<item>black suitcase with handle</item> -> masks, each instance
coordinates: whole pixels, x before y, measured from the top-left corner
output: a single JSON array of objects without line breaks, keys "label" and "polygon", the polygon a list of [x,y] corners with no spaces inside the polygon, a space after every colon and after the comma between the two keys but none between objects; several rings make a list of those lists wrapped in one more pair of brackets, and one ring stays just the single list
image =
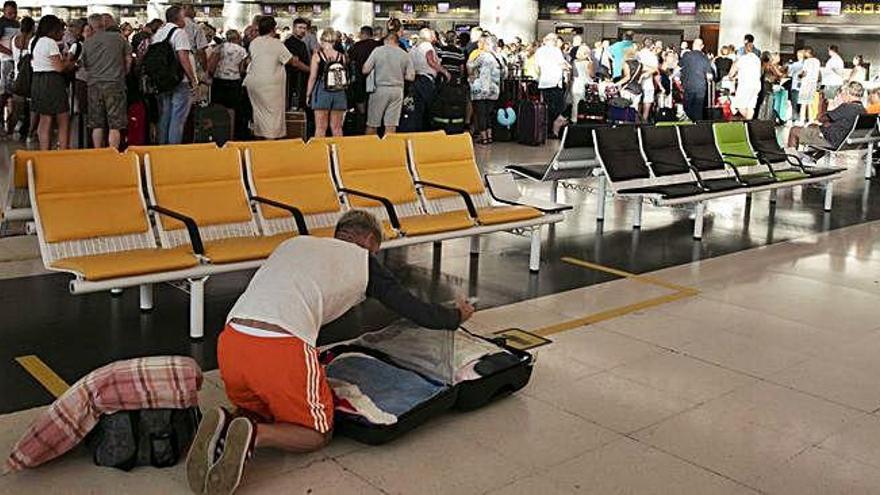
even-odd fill
[{"label": "black suitcase with handle", "polygon": [[548,129],[548,112],[546,104],[541,101],[522,101],[519,107],[517,126],[517,137],[520,144],[532,146],[541,146],[546,142]]}]

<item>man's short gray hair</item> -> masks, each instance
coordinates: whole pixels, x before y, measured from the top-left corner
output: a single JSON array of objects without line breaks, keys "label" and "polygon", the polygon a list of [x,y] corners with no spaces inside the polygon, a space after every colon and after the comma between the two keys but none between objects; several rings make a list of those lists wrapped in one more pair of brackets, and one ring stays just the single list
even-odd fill
[{"label": "man's short gray hair", "polygon": [[380,223],[374,215],[364,210],[350,210],[342,215],[336,223],[335,232],[335,237],[344,239],[348,239],[352,236],[358,236],[372,234],[378,243],[383,240],[382,228]]},{"label": "man's short gray hair", "polygon": [[847,94],[851,97],[855,99],[862,99],[865,93],[864,87],[861,83],[854,81],[848,83],[845,87]]},{"label": "man's short gray hair", "polygon": [[104,28],[104,19],[102,14],[94,13],[88,16],[88,23],[93,29],[98,30]]}]

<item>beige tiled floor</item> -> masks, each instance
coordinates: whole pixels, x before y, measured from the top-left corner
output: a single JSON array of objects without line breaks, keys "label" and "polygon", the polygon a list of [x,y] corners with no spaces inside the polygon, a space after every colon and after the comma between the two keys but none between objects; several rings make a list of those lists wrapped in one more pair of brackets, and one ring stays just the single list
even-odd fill
[{"label": "beige tiled floor", "polygon": [[[745,494],[750,493],[809,494],[880,493],[880,387],[876,384],[880,369],[880,326],[875,315],[880,303],[880,249],[876,248],[880,224],[868,224],[656,272],[655,277],[696,288],[699,295],[553,335],[553,344],[535,350],[537,361],[532,383],[520,393],[476,412],[445,415],[391,444],[370,448],[339,437],[325,451],[304,456],[261,450],[248,468],[242,493],[566,494],[571,493]],[[127,473],[93,467],[84,451],[78,451],[38,470],[0,477],[0,493],[185,493],[182,468],[161,471],[143,468]],[[470,325],[475,331],[490,332],[513,326],[535,330],[671,292],[633,280],[621,280],[478,313]],[[39,409],[0,417],[0,452],[6,452]],[[208,372],[202,396],[205,407],[226,402],[217,372]]]}]

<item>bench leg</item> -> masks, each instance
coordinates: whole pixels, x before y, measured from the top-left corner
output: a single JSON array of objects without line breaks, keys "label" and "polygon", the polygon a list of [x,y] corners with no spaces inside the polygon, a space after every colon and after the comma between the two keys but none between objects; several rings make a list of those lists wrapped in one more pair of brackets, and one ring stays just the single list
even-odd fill
[{"label": "bench leg", "polygon": [[833,194],[833,182],[829,181],[826,185],[824,203],[824,211],[829,212],[832,210]]},{"label": "bench leg", "polygon": [[693,238],[697,240],[701,240],[702,239],[704,223],[705,206],[705,202],[701,201],[696,204],[695,220]]},{"label": "bench leg", "polygon": [[635,207],[633,221],[633,229],[640,229],[642,221],[643,200],[641,196],[637,196],[635,199]]},{"label": "bench leg", "polygon": [[154,305],[153,296],[153,284],[143,284],[139,286],[140,304],[140,308],[142,312],[151,311]]},{"label": "bench leg", "polygon": [[557,202],[559,181],[558,180],[555,180],[551,181],[551,189],[550,200],[553,202]]},{"label": "bench leg", "polygon": [[195,339],[201,339],[204,335],[204,285],[208,278],[207,276],[202,278],[189,280],[190,288],[190,338]]},{"label": "bench leg", "polygon": [[604,221],[605,216],[606,198],[606,191],[607,185],[605,177],[601,176],[599,180],[597,195],[598,195],[597,212],[596,217],[597,221]]},{"label": "bench leg", "polygon": [[480,237],[478,236],[471,236],[470,241],[470,254],[479,254],[480,252]]},{"label": "bench leg", "polygon": [[873,175],[873,161],[874,147],[874,143],[870,143],[867,149],[865,161],[865,179],[870,180]]},{"label": "bench leg", "polygon": [[770,202],[772,203],[776,203],[777,199],[777,189],[773,189],[770,193]]},{"label": "bench leg", "polygon": [[123,289],[121,288],[114,288],[110,290],[111,297],[120,297],[123,293]]},{"label": "bench leg", "polygon": [[531,272],[538,272],[540,268],[541,254],[541,227],[536,227],[531,230],[531,244],[529,268]]}]

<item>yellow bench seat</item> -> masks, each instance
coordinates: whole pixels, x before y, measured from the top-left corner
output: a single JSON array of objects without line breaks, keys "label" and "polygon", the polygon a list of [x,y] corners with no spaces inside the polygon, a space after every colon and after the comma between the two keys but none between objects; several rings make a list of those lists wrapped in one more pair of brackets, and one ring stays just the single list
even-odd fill
[{"label": "yellow bench seat", "polygon": [[95,281],[165,272],[185,269],[197,266],[200,262],[188,249],[180,248],[173,249],[148,248],[112,253],[82,256],[60,259],[51,264],[52,268],[75,272],[87,280]]},{"label": "yellow bench seat", "polygon": [[542,211],[526,206],[496,206],[492,207],[477,208],[478,217],[481,224],[486,225],[494,225],[529,220],[543,216]]},{"label": "yellow bench seat", "polygon": [[[309,235],[328,238],[335,236],[335,226],[331,227],[325,227],[309,229]],[[383,230],[383,240],[391,240],[399,237],[398,233],[386,222],[382,224]]]},{"label": "yellow bench seat", "polygon": [[294,233],[285,233],[272,236],[246,237],[236,237],[204,242],[205,255],[213,264],[222,264],[257,260],[266,258],[283,242],[293,237]]},{"label": "yellow bench seat", "polygon": [[428,235],[458,230],[467,229],[476,226],[466,211],[462,210],[436,214],[424,215],[419,215],[400,218],[401,230],[408,236]]}]

